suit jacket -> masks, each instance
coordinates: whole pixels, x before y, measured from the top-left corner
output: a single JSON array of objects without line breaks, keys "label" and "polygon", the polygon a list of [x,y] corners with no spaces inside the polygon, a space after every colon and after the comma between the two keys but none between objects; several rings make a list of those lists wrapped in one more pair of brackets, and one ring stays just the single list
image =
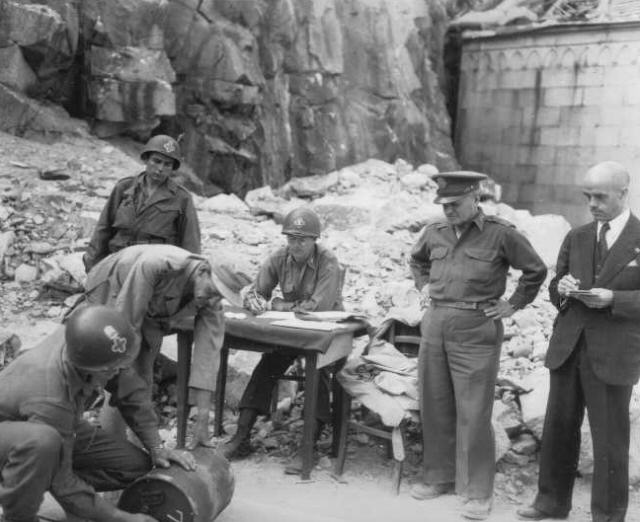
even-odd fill
[{"label": "suit jacket", "polygon": [[[611,247],[598,276],[594,279],[593,268],[596,239],[596,221],[569,231],[561,247],[557,264],[557,273],[549,286],[551,301],[559,310],[554,327],[544,365],[551,369],[559,368],[570,355],[583,334],[586,342],[587,355],[597,376],[606,383],[614,385],[631,385],[637,382],[640,376],[640,221],[632,214],[617,240]],[[580,289],[605,288],[613,290],[613,305],[605,309],[592,309],[573,298],[564,299],[557,292],[558,281],[568,273],[580,280]]]}]

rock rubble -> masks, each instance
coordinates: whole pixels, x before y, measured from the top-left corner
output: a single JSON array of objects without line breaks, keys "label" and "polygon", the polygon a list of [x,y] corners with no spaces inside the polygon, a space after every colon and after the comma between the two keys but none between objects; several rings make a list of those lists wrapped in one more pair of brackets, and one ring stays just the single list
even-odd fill
[{"label": "rock rubble", "polygon": [[[335,251],[347,270],[344,294],[347,309],[367,314],[375,325],[389,314],[399,314],[418,322],[425,299],[413,286],[406,259],[423,224],[442,216],[440,207],[432,203],[435,187],[423,176],[436,168],[428,164],[415,168],[400,160],[394,165],[374,159],[336,171],[323,179],[296,180],[278,189],[265,187],[249,192],[243,201],[235,196],[194,197],[199,214],[206,254],[240,257],[253,274],[269,252],[283,244],[279,222],[290,209],[303,204],[312,206],[321,216],[325,227],[321,241]],[[111,145],[81,138],[76,142],[45,146],[47,162],[34,152],[32,143],[14,137],[3,140],[6,161],[1,167],[7,178],[0,178],[0,254],[2,273],[0,314],[6,323],[25,315],[32,319],[59,320],[82,287],[84,273],[80,257],[99,213],[117,177],[139,173],[140,165]],[[549,376],[542,364],[555,313],[544,287],[532,305],[505,321],[505,333],[494,419],[502,429],[503,462],[522,466],[535,460],[535,448],[540,438]],[[560,216],[534,216],[501,203],[486,202],[484,210],[510,219],[526,234],[551,266],[568,225]],[[279,451],[275,447],[293,449],[299,436],[301,395],[296,388],[286,387],[280,391],[277,414],[257,427],[256,444],[266,451]],[[257,358],[254,353],[232,359],[228,406],[235,407]],[[160,408],[170,434],[175,426],[175,401],[173,387],[161,389]],[[640,478],[640,449],[632,445],[632,477]],[[67,178],[44,181],[37,173],[46,170],[66,172]],[[634,396],[634,434],[640,433],[640,401]],[[224,423],[231,433],[234,420],[231,409]],[[509,277],[507,294],[514,288],[516,272]],[[590,459],[587,442],[583,461],[586,470]],[[408,451],[420,448],[417,434]],[[547,229],[548,223],[554,223],[554,230]],[[377,444],[369,439],[362,444]]]}]

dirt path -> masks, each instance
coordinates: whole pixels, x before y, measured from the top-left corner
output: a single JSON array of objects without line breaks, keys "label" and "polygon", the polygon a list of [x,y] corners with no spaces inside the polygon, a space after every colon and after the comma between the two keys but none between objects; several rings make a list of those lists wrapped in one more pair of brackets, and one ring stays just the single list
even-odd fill
[{"label": "dirt path", "polygon": [[[393,495],[390,490],[390,469],[385,467],[383,459],[358,463],[353,460],[348,461],[344,477],[346,483],[340,483],[333,478],[328,470],[315,470],[310,482],[301,482],[298,478],[284,475],[282,465],[276,458],[249,460],[232,464],[236,479],[236,491],[231,504],[218,518],[218,522],[246,522],[257,520],[264,522],[423,522],[427,521],[450,522],[464,520],[458,512],[459,502],[455,496],[447,496],[425,502],[416,501],[409,496],[410,485],[404,478],[399,496]],[[516,520],[515,511],[521,505],[526,505],[535,494],[534,487],[528,487],[517,503],[509,501],[498,490],[495,497],[493,511],[488,521],[493,522],[511,522]],[[568,520],[572,522],[586,522],[591,520],[588,509],[590,484],[588,480],[577,480],[574,496],[574,508]],[[640,520],[640,494],[633,491],[627,521],[632,522]]]}]

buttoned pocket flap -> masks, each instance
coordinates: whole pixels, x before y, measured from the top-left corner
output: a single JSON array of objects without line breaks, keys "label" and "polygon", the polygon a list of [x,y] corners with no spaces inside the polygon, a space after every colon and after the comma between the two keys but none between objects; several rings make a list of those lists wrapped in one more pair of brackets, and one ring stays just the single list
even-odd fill
[{"label": "buttoned pocket flap", "polygon": [[488,262],[492,261],[496,257],[496,253],[494,250],[475,248],[467,248],[465,251],[466,255],[471,258],[477,260]]},{"label": "buttoned pocket flap", "polygon": [[433,249],[432,249],[430,253],[430,260],[434,260],[441,259],[445,258],[448,252],[448,248],[446,247],[437,247]]}]

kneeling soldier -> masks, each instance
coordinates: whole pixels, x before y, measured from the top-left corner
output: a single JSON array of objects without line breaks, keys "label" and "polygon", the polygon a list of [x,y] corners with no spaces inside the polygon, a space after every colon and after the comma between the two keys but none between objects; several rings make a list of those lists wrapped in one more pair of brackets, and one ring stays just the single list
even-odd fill
[{"label": "kneeling soldier", "polygon": [[[75,516],[100,522],[154,522],[152,518],[142,514],[132,514],[119,510],[96,494],[96,490],[119,490],[150,470],[152,466],[168,467],[172,460],[188,470],[196,469],[192,454],[162,448],[157,419],[145,389],[146,385],[131,368],[139,349],[130,325],[116,310],[103,306],[81,307],[70,316],[66,325],[59,327],[35,347],[23,353],[0,373],[0,504],[5,522],[31,522],[37,520],[36,514],[45,494],[48,490],[67,512]],[[82,418],[85,408],[95,402],[103,388],[111,392],[112,401],[144,446],[146,451],[123,439],[114,439]]]}]

